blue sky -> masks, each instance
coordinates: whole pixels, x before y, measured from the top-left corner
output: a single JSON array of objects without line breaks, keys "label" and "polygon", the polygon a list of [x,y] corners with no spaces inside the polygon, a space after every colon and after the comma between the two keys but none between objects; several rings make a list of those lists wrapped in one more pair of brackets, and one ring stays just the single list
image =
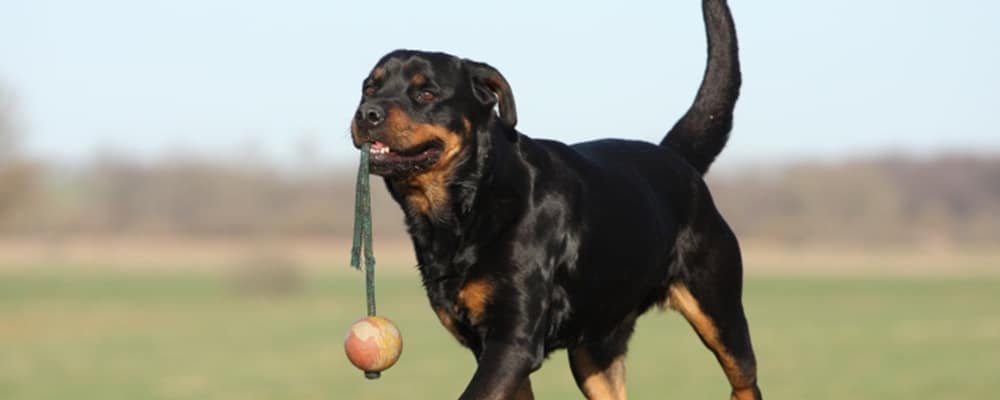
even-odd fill
[{"label": "blue sky", "polygon": [[[0,5],[0,84],[13,93],[28,150],[39,157],[66,162],[87,161],[100,148],[146,160],[185,153],[217,158],[248,154],[283,163],[296,163],[303,152],[332,163],[354,163],[355,155],[348,139],[348,123],[359,98],[360,82],[380,55],[397,48],[440,50],[490,63],[501,70],[513,86],[523,133],[572,142],[606,136],[658,140],[691,102],[704,68],[705,45],[699,3],[692,0],[620,2],[318,1],[95,1],[1,0]],[[745,83],[732,139],[721,160],[722,164],[773,163],[809,158],[835,159],[882,152],[929,154],[943,149],[1000,153],[1000,132],[994,119],[1000,114],[1000,3],[989,1],[855,1],[823,2],[732,0],[740,41]]]}]

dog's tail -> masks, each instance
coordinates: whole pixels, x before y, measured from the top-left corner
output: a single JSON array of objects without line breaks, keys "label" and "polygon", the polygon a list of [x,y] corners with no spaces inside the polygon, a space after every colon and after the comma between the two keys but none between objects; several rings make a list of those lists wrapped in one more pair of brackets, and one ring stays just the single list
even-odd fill
[{"label": "dog's tail", "polygon": [[734,24],[728,7],[725,0],[703,0],[703,14],[707,36],[708,52],[707,65],[700,88],[692,105],[681,119],[675,124],[659,145],[669,147],[684,157],[695,169],[704,174],[725,145],[732,127],[733,110],[739,94],[741,78],[738,56],[738,46]]}]

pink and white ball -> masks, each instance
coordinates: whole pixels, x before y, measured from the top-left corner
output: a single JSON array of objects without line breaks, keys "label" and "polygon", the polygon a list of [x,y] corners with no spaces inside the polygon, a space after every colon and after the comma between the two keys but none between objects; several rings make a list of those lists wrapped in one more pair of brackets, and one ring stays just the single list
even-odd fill
[{"label": "pink and white ball", "polygon": [[402,350],[402,339],[398,328],[389,320],[383,317],[372,316],[361,319],[352,324],[347,333],[344,344],[346,355],[352,364],[366,373],[370,377],[377,377],[376,373],[386,370],[395,364],[399,358]]}]

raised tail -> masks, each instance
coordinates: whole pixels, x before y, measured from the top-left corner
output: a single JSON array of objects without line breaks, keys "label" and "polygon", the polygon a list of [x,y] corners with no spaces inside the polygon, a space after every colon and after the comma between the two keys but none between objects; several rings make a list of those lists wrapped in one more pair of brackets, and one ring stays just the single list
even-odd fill
[{"label": "raised tail", "polygon": [[725,0],[703,0],[703,13],[706,31],[708,48],[708,60],[702,83],[693,104],[679,121],[675,124],[659,145],[672,148],[686,159],[695,169],[704,174],[725,145],[732,127],[733,110],[738,97],[741,81],[736,33],[730,11]]}]

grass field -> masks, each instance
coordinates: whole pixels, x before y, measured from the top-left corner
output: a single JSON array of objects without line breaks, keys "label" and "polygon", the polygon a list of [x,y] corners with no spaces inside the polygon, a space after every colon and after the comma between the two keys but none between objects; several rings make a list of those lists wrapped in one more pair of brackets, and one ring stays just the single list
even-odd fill
[{"label": "grass field", "polygon": [[[378,281],[379,313],[395,320],[404,334],[405,347],[400,363],[376,381],[367,381],[346,362],[341,345],[346,327],[364,313],[362,274],[345,271],[306,274],[306,288],[290,296],[264,298],[235,294],[224,274],[185,272],[82,272],[53,266],[48,268],[0,270],[0,399],[429,399],[456,398],[473,372],[473,359],[441,328],[427,305],[415,271],[382,273]],[[1000,278],[963,278],[859,279],[810,277],[790,279],[748,278],[745,297],[760,366],[761,386],[769,399],[954,399],[993,398],[1000,390]],[[628,392],[632,399],[728,399],[727,385],[715,362],[678,314],[654,311],[641,318],[628,360]],[[538,399],[580,399],[566,365],[565,352],[556,352],[532,378]]]}]

